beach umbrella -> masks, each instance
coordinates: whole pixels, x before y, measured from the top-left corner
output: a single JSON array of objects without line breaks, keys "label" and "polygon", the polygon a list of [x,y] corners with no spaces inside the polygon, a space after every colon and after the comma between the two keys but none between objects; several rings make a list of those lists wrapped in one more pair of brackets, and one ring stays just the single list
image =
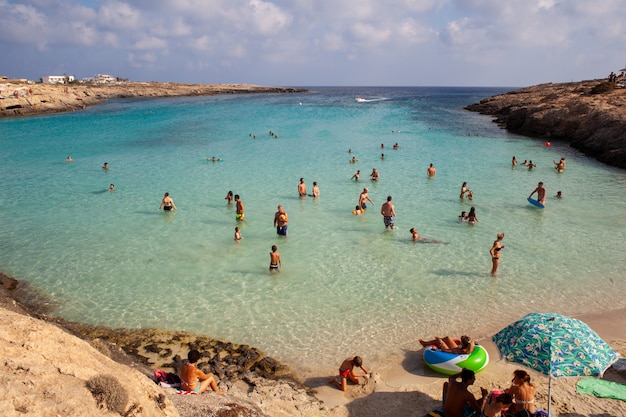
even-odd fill
[{"label": "beach umbrella", "polygon": [[549,376],[548,399],[548,415],[550,415],[551,387],[551,377],[601,376],[608,367],[618,359],[617,353],[605,342],[586,324],[580,320],[554,313],[531,313],[495,334],[492,339],[496,345],[502,358],[508,361],[519,363]]}]

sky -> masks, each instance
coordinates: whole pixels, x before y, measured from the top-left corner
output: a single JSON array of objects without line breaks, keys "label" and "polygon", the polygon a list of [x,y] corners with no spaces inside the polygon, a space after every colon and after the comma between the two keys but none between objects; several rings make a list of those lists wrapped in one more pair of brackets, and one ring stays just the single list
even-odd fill
[{"label": "sky", "polygon": [[550,82],[567,82],[601,78],[626,67],[626,0],[210,0],[0,0],[0,75],[37,81],[45,75],[74,75],[77,80],[103,73],[130,80],[193,83],[246,83],[275,86],[527,86]]}]

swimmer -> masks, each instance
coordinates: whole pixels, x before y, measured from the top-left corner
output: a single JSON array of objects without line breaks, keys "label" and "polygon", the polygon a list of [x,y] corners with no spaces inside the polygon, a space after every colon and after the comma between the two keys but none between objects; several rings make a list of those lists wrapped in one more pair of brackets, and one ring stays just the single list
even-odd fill
[{"label": "swimmer", "polygon": [[352,163],[356,163],[358,160],[358,158],[354,157],[352,157],[349,162]]},{"label": "swimmer", "polygon": [[560,199],[562,198],[562,192],[560,191],[559,190],[555,196],[555,198]]},{"label": "swimmer", "polygon": [[233,198],[233,193],[232,191],[228,191],[227,196],[226,194],[225,200],[227,200],[227,204],[230,205],[232,204]]},{"label": "swimmer", "polygon": [[370,175],[371,180],[373,181],[377,181],[379,178],[379,172],[375,169],[377,168],[373,168],[373,170],[371,174]]},{"label": "swimmer", "polygon": [[352,214],[357,216],[363,214],[363,211],[359,205],[356,205],[354,211],[353,209]]},{"label": "swimmer", "polygon": [[71,163],[69,162],[73,162],[73,161],[71,157],[71,156],[68,155],[66,161],[66,162]]},{"label": "swimmer", "polygon": [[467,195],[468,198],[471,202],[473,199],[473,192],[472,190],[468,190]]},{"label": "swimmer", "polygon": [[512,159],[512,166],[514,167],[516,166],[518,162],[516,156],[513,156]]},{"label": "swimmer", "polygon": [[284,209],[282,205],[278,205],[277,210],[275,214],[273,223],[276,230],[277,234],[281,236],[287,237],[288,227],[288,216]]},{"label": "swimmer", "polygon": [[304,178],[300,178],[300,182],[298,185],[298,193],[300,197],[306,196],[307,195],[306,186],[304,182]]},{"label": "swimmer", "polygon": [[274,245],[271,247],[272,251],[270,253],[270,262],[269,271],[271,272],[275,271],[278,272],[282,266],[281,256],[280,255],[277,250],[277,247],[278,246]]},{"label": "swimmer", "polygon": [[411,227],[410,232],[412,236],[412,241],[414,242],[427,243],[434,243],[447,244],[447,242],[444,242],[439,240],[429,239],[419,236],[418,231],[417,229]]},{"label": "swimmer", "polygon": [[493,243],[491,250],[490,248],[490,252],[492,259],[492,266],[491,275],[495,277],[499,265],[499,261],[501,256],[500,250],[506,247],[503,245],[501,243],[504,237],[504,233],[500,232],[501,233],[497,233],[497,239]]},{"label": "swimmer", "polygon": [[384,160],[385,158],[385,156],[383,152],[381,155],[381,159]]},{"label": "swimmer", "polygon": [[104,163],[102,168],[106,171],[108,171],[109,166],[108,162],[106,162]]},{"label": "swimmer", "polygon": [[468,190],[467,187],[467,182],[463,182],[460,192],[460,199],[463,199],[465,196]]},{"label": "swimmer", "polygon": [[399,145],[400,144],[396,143],[393,145],[393,149],[399,149]]},{"label": "swimmer", "polygon": [[236,220],[239,221],[244,221],[244,205],[242,201],[240,200],[240,196],[235,194],[234,199],[236,203]]},{"label": "swimmer", "polygon": [[109,189],[108,191],[111,192],[115,190],[115,188],[114,184],[110,184]]},{"label": "swimmer", "polygon": [[176,210],[177,208],[174,203],[172,199],[169,195],[169,192],[166,192],[159,207],[159,210],[164,209],[162,210],[167,211]]},{"label": "swimmer", "polygon": [[532,160],[530,160],[527,165],[529,170],[529,171],[533,169],[532,168],[536,167],[537,165],[532,162]]},{"label": "swimmer", "polygon": [[242,238],[240,231],[240,227],[235,227],[234,240],[236,241],[240,241]]},{"label": "swimmer", "polygon": [[537,193],[537,201],[543,205],[545,205],[546,201],[546,190],[543,186],[543,182],[539,182],[538,185],[528,197],[529,199],[531,198],[533,194]]},{"label": "swimmer", "polygon": [[468,220],[467,219],[467,215],[466,211],[462,211],[460,215],[458,217],[458,221],[461,222]]},{"label": "swimmer", "polygon": [[391,201],[392,201],[392,197],[388,196],[386,201],[381,207],[381,214],[383,217],[386,230],[387,229],[395,229],[395,219],[394,219],[396,215],[394,206]]},{"label": "swimmer", "polygon": [[356,181],[359,181],[360,177],[360,170],[356,170],[358,171],[350,178],[353,179]]},{"label": "swimmer", "polygon": [[313,190],[312,194],[309,194],[309,196],[317,198],[318,196],[319,198],[319,192],[320,194],[319,188],[317,184],[318,183],[314,181],[313,184]]},{"label": "swimmer", "polygon": [[565,157],[561,157],[561,158],[559,162],[553,160],[554,166],[555,164],[555,169],[560,173],[564,172],[564,170],[566,166]]},{"label": "swimmer", "polygon": [[364,212],[367,207],[367,203],[368,201],[373,204],[373,202],[369,197],[368,192],[368,188],[364,188],[359,197],[359,201],[358,204]]},{"label": "swimmer", "polygon": [[475,211],[475,207],[471,206],[470,210],[467,217],[468,223],[472,225],[479,221],[476,215]]},{"label": "swimmer", "polygon": [[434,177],[436,174],[436,169],[434,167],[432,163],[431,163],[427,171],[427,176],[432,177]]}]

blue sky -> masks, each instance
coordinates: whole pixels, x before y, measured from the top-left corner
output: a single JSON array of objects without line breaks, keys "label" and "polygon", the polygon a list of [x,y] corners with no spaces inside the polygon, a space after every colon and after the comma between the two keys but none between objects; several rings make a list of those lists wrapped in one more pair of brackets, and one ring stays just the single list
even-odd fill
[{"label": "blue sky", "polygon": [[193,83],[244,83],[287,86],[355,85],[365,86],[526,86],[549,82],[562,82],[601,78],[626,66],[626,0],[181,0],[0,0],[0,43],[3,59],[0,65],[0,75],[38,80],[45,75],[73,75],[79,79],[103,73],[136,81],[163,81]]}]

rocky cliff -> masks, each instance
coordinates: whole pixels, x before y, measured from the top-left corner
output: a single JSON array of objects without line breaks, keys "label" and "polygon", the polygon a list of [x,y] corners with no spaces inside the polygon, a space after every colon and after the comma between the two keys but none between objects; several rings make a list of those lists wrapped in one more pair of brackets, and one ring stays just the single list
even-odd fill
[{"label": "rocky cliff", "polygon": [[80,110],[88,106],[99,104],[110,98],[136,98],[159,97],[192,96],[201,96],[223,94],[282,93],[306,92],[304,89],[280,87],[266,87],[247,84],[186,84],[151,82],[121,82],[116,84],[106,85],[72,84],[66,85],[31,84],[10,83],[0,84],[0,117],[28,116],[41,114]]},{"label": "rocky cliff", "polygon": [[602,84],[606,85],[604,80],[587,81],[558,84],[544,84],[512,91],[508,93],[487,98],[478,103],[465,107],[469,110],[496,117],[494,121],[513,133],[555,141],[559,140],[568,142],[573,147],[607,164],[626,169],[626,88],[610,88],[603,92],[593,92],[604,90],[597,87]]}]

